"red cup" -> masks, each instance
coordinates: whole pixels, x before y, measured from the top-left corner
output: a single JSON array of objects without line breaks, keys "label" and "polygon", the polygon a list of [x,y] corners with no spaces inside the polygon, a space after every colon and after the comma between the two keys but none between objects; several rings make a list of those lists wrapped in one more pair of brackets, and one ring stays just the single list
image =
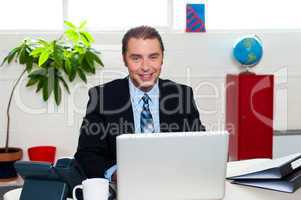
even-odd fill
[{"label": "red cup", "polygon": [[36,147],[32,147],[28,148],[28,151],[29,159],[32,161],[47,162],[53,164],[55,160],[56,148],[57,147],[51,146],[34,146]]}]

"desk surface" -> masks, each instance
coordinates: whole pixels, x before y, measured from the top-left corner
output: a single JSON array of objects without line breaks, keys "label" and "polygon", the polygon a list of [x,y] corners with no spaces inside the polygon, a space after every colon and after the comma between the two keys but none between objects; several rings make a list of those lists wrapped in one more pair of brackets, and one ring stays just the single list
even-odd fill
[{"label": "desk surface", "polygon": [[[264,200],[300,200],[301,198],[301,189],[300,189],[293,193],[286,193],[269,190],[252,187],[245,186],[233,184],[230,183],[230,181],[226,181],[225,186],[225,196],[222,200],[235,200],[240,199],[243,197],[244,200],[257,200],[255,199]],[[228,167],[227,172],[228,175],[234,172],[234,171],[247,165],[251,162],[254,162],[254,160],[249,162],[249,161],[237,163],[231,162],[233,163],[228,163]],[[17,190],[11,191],[6,194],[4,200],[18,200],[21,192],[21,189]],[[69,200],[73,200],[71,199],[66,199]]]},{"label": "desk surface", "polygon": [[244,186],[240,185],[232,184],[228,181],[226,181],[226,187],[225,196],[223,200],[235,200],[240,199],[243,197],[244,200],[291,200],[300,200],[301,198],[301,189],[298,190],[294,193],[286,193],[269,190],[252,187]]},{"label": "desk surface", "polygon": [[[226,191],[225,196],[223,200],[235,200],[240,199],[243,197],[244,200],[293,200],[300,200],[301,198],[301,190],[297,190],[296,192],[291,194],[268,190],[265,190],[257,188],[238,185],[232,184],[228,181],[226,181]],[[15,190],[10,192],[6,194],[4,200],[18,200],[20,196],[21,190],[22,189],[17,189]],[[73,200],[71,199],[66,199],[69,200]]]}]

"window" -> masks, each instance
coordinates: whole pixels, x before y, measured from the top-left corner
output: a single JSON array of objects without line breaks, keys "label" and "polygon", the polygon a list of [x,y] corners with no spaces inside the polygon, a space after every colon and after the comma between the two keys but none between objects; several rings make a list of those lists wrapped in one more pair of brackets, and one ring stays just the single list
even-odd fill
[{"label": "window", "polygon": [[299,1],[297,0],[250,0],[250,1],[232,0],[222,1],[218,0],[212,0],[208,2],[208,29],[290,29],[301,28],[301,22],[300,24],[301,16]]},{"label": "window", "polygon": [[63,21],[66,19],[78,24],[81,20],[88,20],[88,25],[90,30],[123,30],[135,26],[145,24],[160,28],[167,28],[184,31],[186,20],[186,3],[199,3],[204,2],[206,5],[206,30],[223,30],[227,29],[231,30],[240,29],[301,29],[301,12],[299,12],[299,0],[229,0],[225,1],[219,0],[118,0],[20,0],[1,0],[0,25],[0,30],[58,30],[63,28]]},{"label": "window", "polygon": [[61,29],[62,27],[63,16],[62,13],[62,0],[2,0],[0,4],[1,5],[0,18],[0,30],[22,29],[27,30],[31,29],[42,30],[46,30]]},{"label": "window", "polygon": [[168,22],[167,9],[168,5],[167,0],[131,0],[127,1],[91,0],[68,0],[68,20],[69,20],[75,23],[78,23],[83,20],[88,20],[88,24],[90,29],[99,30],[116,30],[125,29],[131,27],[145,24],[157,27],[168,27]]},{"label": "window", "polygon": [[[223,30],[230,29],[228,30],[243,29],[301,29],[301,14],[298,0],[285,0],[287,1],[279,0],[229,0],[225,1],[219,0],[207,0],[209,1],[204,1],[206,6],[205,12],[206,30]],[[173,19],[174,29],[181,30],[185,30],[185,18],[186,14],[185,5],[188,0],[174,0],[174,15]]]}]

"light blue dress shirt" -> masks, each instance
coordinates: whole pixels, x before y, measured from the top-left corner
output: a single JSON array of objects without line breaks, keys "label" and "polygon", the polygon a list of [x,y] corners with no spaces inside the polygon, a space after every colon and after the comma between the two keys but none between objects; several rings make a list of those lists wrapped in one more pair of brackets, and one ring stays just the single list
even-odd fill
[{"label": "light blue dress shirt", "polygon": [[[143,103],[142,97],[144,96],[145,92],[144,92],[135,86],[130,78],[128,78],[129,82],[129,89],[131,101],[133,112],[134,121],[135,129],[135,133],[144,134],[142,133],[141,133],[140,120]],[[155,132],[158,133],[160,132],[160,128],[159,109],[159,92],[158,81],[157,81],[150,91],[146,92],[146,93],[150,98],[149,104],[150,112],[151,112],[154,124]],[[114,165],[105,172],[104,176],[110,181],[113,174],[117,169],[117,165]]]},{"label": "light blue dress shirt", "polygon": [[[135,127],[135,133],[141,133],[140,121],[142,108],[143,108],[143,102],[142,97],[144,96],[145,92],[142,91],[134,85],[130,78],[129,79],[129,85],[131,101],[132,106],[133,110],[133,114]],[[160,132],[159,105],[159,92],[158,81],[157,81],[150,91],[146,92],[146,93],[150,98],[149,104],[150,112],[151,112],[154,124],[155,132]]]}]

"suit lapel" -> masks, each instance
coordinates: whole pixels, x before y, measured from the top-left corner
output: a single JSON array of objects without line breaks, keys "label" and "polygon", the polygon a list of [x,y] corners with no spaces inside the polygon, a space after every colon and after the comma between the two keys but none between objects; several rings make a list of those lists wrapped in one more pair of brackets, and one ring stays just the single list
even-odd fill
[{"label": "suit lapel", "polygon": [[159,79],[159,88],[160,92],[159,96],[160,110],[160,131],[163,132],[177,132],[183,130],[183,115],[180,115],[180,110],[184,108],[182,108],[178,107],[182,105],[183,98],[180,91],[181,90],[180,86],[179,86],[172,82],[167,80],[163,80]]},{"label": "suit lapel", "polygon": [[165,111],[164,113],[164,108],[166,108],[166,106],[164,104],[165,102],[163,98],[167,96],[168,94],[165,87],[164,87],[162,79],[159,79],[159,110],[160,126],[160,132],[168,132],[168,128],[166,127],[169,123],[168,122],[168,114],[167,116]]},{"label": "suit lapel", "polygon": [[123,118],[125,123],[127,123],[124,125],[129,125],[125,127],[127,131],[126,133],[133,133],[135,132],[134,129],[135,128],[134,123],[133,112],[130,95],[129,88],[128,77],[127,77],[123,79],[122,78],[122,83],[119,91],[115,91],[118,92],[120,95],[120,99],[117,101],[121,103],[121,105],[126,106],[126,110],[125,108],[123,112],[121,112],[121,118]]}]

